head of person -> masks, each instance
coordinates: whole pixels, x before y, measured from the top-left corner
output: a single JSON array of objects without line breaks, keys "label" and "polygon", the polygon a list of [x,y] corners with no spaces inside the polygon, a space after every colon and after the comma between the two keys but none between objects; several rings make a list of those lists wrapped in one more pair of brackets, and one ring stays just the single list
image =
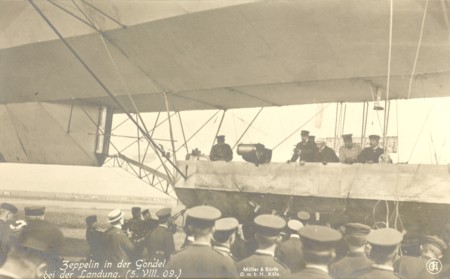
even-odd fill
[{"label": "head of person", "polygon": [[309,137],[310,132],[306,130],[302,130],[300,136],[301,134],[301,139],[303,143],[307,142]]},{"label": "head of person", "polygon": [[302,241],[304,258],[305,262],[311,264],[324,265],[328,265],[336,256],[336,250],[335,252],[336,243],[342,238],[342,234],[335,230],[331,228],[323,226],[311,225],[310,226],[306,226],[300,229],[299,233]]},{"label": "head of person", "polygon": [[388,265],[392,265],[394,261],[397,256],[400,243],[403,239],[403,235],[398,231],[394,229],[390,228],[383,228],[381,229],[372,230],[368,235],[367,240],[371,247],[370,254],[370,258],[374,260],[378,264]]},{"label": "head of person", "polygon": [[344,225],[345,230],[344,239],[349,247],[349,251],[352,252],[357,251],[364,252],[365,247],[367,243],[367,237],[371,230],[372,229],[368,226],[364,224],[358,223],[348,223]]},{"label": "head of person", "polygon": [[219,135],[215,138],[217,139],[217,143],[224,143],[225,141],[225,136],[223,135]]},{"label": "head of person", "polygon": [[27,220],[44,220],[45,218],[45,207],[37,206],[29,206],[31,207],[26,207],[24,208],[26,221]]},{"label": "head of person", "polygon": [[96,229],[98,228],[97,217],[96,215],[91,215],[85,218],[85,220],[86,224],[88,228]]},{"label": "head of person", "polygon": [[258,248],[266,250],[274,249],[277,243],[281,241],[281,233],[283,229],[284,229],[286,225],[286,221],[281,217],[275,215],[267,214],[263,214],[258,216],[254,218],[255,232],[255,238],[258,244]]},{"label": "head of person", "polygon": [[238,229],[239,223],[237,219],[230,217],[228,218],[222,218],[215,221],[215,229],[213,235],[213,237],[215,245],[219,245],[227,247],[229,247],[234,243],[237,229]]},{"label": "head of person", "polygon": [[351,149],[353,147],[352,134],[344,134],[346,135],[342,135],[343,141],[344,141],[344,145],[347,149]]},{"label": "head of person", "polygon": [[312,143],[315,143],[315,136],[313,135],[309,135],[308,137],[308,141]]},{"label": "head of person", "polygon": [[131,211],[132,215],[132,218],[135,219],[141,219],[141,208],[139,207],[132,207]]},{"label": "head of person", "polygon": [[110,211],[107,216],[108,217],[108,221],[112,226],[116,226],[118,227],[124,225],[123,213],[122,212],[120,209],[115,209],[111,211]]},{"label": "head of person", "polygon": [[204,205],[202,206],[198,206],[188,209],[186,213],[189,219],[188,229],[196,241],[203,241],[210,242],[212,238],[214,229],[215,221],[221,217],[221,212],[216,208],[209,206]]},{"label": "head of person", "polygon": [[299,230],[304,227],[303,223],[297,220],[292,219],[294,220],[289,220],[287,223],[287,229],[290,236],[294,235],[298,235],[299,234]]},{"label": "head of person", "polygon": [[423,238],[421,246],[421,253],[422,257],[429,258],[435,258],[439,259],[443,256],[442,252],[448,248],[448,247],[446,243],[443,240],[436,236],[431,236],[427,235]]},{"label": "head of person", "polygon": [[[54,225],[48,222],[41,220],[34,220],[26,225],[20,232],[17,239],[17,243],[10,250],[1,268],[0,275],[4,274],[13,278],[43,278],[45,272],[50,273],[56,270],[60,266],[59,261],[59,253],[64,241],[63,233]],[[12,277],[11,275],[17,276]]]},{"label": "head of person", "polygon": [[370,146],[373,148],[376,148],[378,146],[380,137],[377,135],[370,135],[369,138],[370,142]]},{"label": "head of person", "polygon": [[158,210],[156,213],[156,215],[158,218],[159,223],[162,224],[168,223],[170,219],[172,210],[170,209],[172,208],[165,208]]},{"label": "head of person", "polygon": [[150,209],[146,209],[142,211],[142,215],[145,220],[150,220],[151,218],[151,214],[149,210]]},{"label": "head of person", "polygon": [[320,138],[316,139],[316,146],[319,150],[323,149],[326,145],[326,140],[323,138]]},{"label": "head of person", "polygon": [[310,222],[311,216],[309,212],[305,211],[299,211],[297,214],[297,218],[301,221],[304,226],[305,226]]},{"label": "head of person", "polygon": [[14,205],[7,203],[1,203],[0,206],[0,220],[2,220],[6,222],[11,222],[13,221],[18,210]]}]

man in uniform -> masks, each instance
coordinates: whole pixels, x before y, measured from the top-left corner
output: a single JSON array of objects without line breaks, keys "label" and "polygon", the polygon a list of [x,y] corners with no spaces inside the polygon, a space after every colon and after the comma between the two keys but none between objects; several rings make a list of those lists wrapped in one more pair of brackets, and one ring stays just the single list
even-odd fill
[{"label": "man in uniform", "polygon": [[134,251],[134,246],[129,239],[126,233],[122,230],[122,226],[124,223],[123,214],[120,209],[113,209],[108,215],[109,222],[111,226],[108,230],[105,231],[105,255],[107,260],[111,262],[115,265],[121,261],[128,262],[130,256]]},{"label": "man in uniform", "polygon": [[211,248],[211,243],[215,221],[221,217],[221,212],[216,208],[209,206],[198,206],[189,209],[186,213],[189,218],[189,229],[194,237],[194,242],[189,246],[173,255],[169,261],[166,270],[181,270],[181,278],[239,278],[233,261]]},{"label": "man in uniform", "polygon": [[279,244],[275,252],[276,258],[286,265],[291,271],[293,273],[300,271],[304,267],[304,263],[302,249],[302,245],[300,240],[299,231],[303,226],[301,222],[297,220],[289,220],[287,224],[289,235],[289,239],[286,240]]},{"label": "man in uniform", "polygon": [[235,240],[235,234],[239,224],[238,220],[232,217],[227,218],[223,218],[216,220],[215,225],[215,230],[213,236],[213,243],[214,241],[213,249],[236,262],[236,259],[231,253],[230,249]]},{"label": "man in uniform", "polygon": [[263,214],[258,216],[253,220],[256,227],[255,237],[258,247],[253,255],[243,260],[238,262],[237,266],[242,278],[251,278],[256,276],[256,278],[284,278],[290,275],[289,269],[283,264],[275,259],[275,251],[277,243],[281,240],[281,230],[285,227],[286,223],[284,219],[278,216],[267,214]]},{"label": "man in uniform", "polygon": [[0,262],[5,258],[10,246],[11,242],[11,238],[12,232],[10,226],[13,221],[18,210],[14,205],[7,203],[1,203],[0,206]]},{"label": "man in uniform", "polygon": [[379,159],[382,154],[384,154],[384,149],[378,147],[380,137],[377,135],[370,135],[369,137],[370,143],[370,147],[368,147],[364,148],[358,156],[357,160],[361,163],[366,163],[370,164],[375,163],[379,163]]},{"label": "man in uniform", "polygon": [[399,244],[400,244],[404,236],[398,231],[391,228],[383,228],[381,229],[373,230],[368,234],[367,240],[371,246],[370,258],[373,259],[375,263],[370,267],[361,272],[361,275],[356,278],[365,279],[374,278],[381,279],[396,279],[400,278],[394,273],[394,266],[393,268],[394,261],[397,256]]},{"label": "man in uniform", "polygon": [[19,233],[17,240],[17,244],[11,248],[3,264],[0,263],[0,278],[44,278],[45,272],[50,273],[58,270],[61,266],[59,259],[59,253],[64,241],[63,233],[55,226],[47,221],[35,220],[26,225]]},{"label": "man in uniform", "polygon": [[213,161],[224,161],[228,162],[232,160],[233,158],[233,152],[230,146],[231,145],[226,144],[225,141],[225,137],[224,135],[220,135],[216,137],[217,141],[217,145],[216,143],[212,148],[210,152],[210,160]]},{"label": "man in uniform", "polygon": [[156,215],[159,219],[159,225],[151,234],[146,237],[144,241],[144,245],[147,250],[147,258],[150,259],[168,260],[175,250],[175,247],[173,233],[169,227],[169,223],[171,215],[171,208],[164,208],[156,212]]},{"label": "man in uniform", "polygon": [[295,162],[300,156],[300,161],[307,162],[314,162],[314,156],[316,148],[316,145],[308,140],[309,135],[309,131],[303,130],[301,132],[301,142],[299,142],[296,146],[294,150],[294,153],[292,157],[288,162]]},{"label": "man in uniform", "polygon": [[334,279],[345,278],[355,278],[354,274],[358,274],[360,270],[369,268],[374,262],[367,257],[365,253],[365,248],[367,241],[367,237],[371,230],[369,226],[363,224],[357,223],[349,223],[345,225],[345,229],[344,240],[346,241],[348,248],[348,252],[346,256],[342,259],[335,263],[331,265],[330,269],[330,273]]},{"label": "man in uniform", "polygon": [[132,236],[131,240],[135,243],[139,240],[144,238],[145,236],[145,230],[146,224],[144,220],[142,220],[141,213],[141,208],[139,207],[132,207],[132,219],[131,219],[127,221],[128,225],[129,228],[132,234]]},{"label": "man in uniform", "polygon": [[142,211],[142,215],[144,219],[145,227],[145,235],[147,235],[153,231],[158,225],[158,218],[151,214],[149,210],[150,209],[144,209],[146,210]]},{"label": "man in uniform", "polygon": [[104,241],[104,233],[98,229],[97,216],[95,215],[89,215],[85,220],[87,226],[86,233],[86,239],[89,247],[89,251],[88,260],[92,259],[93,260],[102,263],[104,259],[104,254],[103,252],[105,248]]},{"label": "man in uniform", "polygon": [[344,146],[341,146],[339,150],[339,159],[341,163],[350,164],[357,163],[358,161],[358,156],[361,152],[361,146],[358,144],[352,142],[352,134],[346,134],[342,136],[344,142]]},{"label": "man in uniform", "polygon": [[28,207],[25,207],[24,209],[25,213],[25,217],[26,221],[35,220],[44,220],[45,218],[45,209],[47,208],[40,206],[32,206]]},{"label": "man in uniform", "polygon": [[335,257],[335,245],[342,237],[341,233],[333,229],[323,226],[311,225],[303,228],[299,231],[303,246],[303,255],[305,263],[305,268],[299,272],[293,274],[293,278],[303,278],[312,279],[316,278],[331,279],[328,269],[329,265]]},{"label": "man in uniform", "polygon": [[238,261],[239,261],[249,256],[251,254],[248,254],[247,249],[246,242],[244,239],[243,224],[239,224],[237,230],[236,228],[235,236],[235,240],[230,247],[231,253],[236,259]]},{"label": "man in uniform", "polygon": [[334,150],[326,145],[326,140],[324,139],[317,139],[316,142],[317,148],[314,154],[314,162],[321,162],[325,164],[330,162],[333,163],[339,162],[339,159],[336,154]]}]

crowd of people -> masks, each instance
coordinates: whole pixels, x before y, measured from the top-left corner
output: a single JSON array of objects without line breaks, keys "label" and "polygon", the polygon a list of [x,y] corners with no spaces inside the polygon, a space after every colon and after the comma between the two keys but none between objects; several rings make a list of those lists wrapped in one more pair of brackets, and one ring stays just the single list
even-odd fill
[{"label": "crowd of people", "polygon": [[[259,214],[257,210],[242,224],[234,217],[223,217],[220,210],[211,206],[202,205],[190,208],[173,215],[170,208],[164,208],[154,213],[137,207],[132,208],[132,218],[126,221],[121,210],[115,209],[108,213],[109,228],[104,231],[99,229],[96,215],[86,216],[86,240],[90,249],[85,262],[110,262],[114,268],[123,263],[131,263],[130,269],[136,268],[136,263],[143,262],[158,263],[163,270],[180,271],[172,277],[189,278],[395,278],[450,278],[450,253],[448,246],[450,239],[450,225],[444,225],[442,236],[424,235],[420,237],[420,245],[417,254],[411,252],[405,253],[401,248],[405,233],[392,228],[372,228],[365,224],[351,222],[334,227],[319,223],[309,212],[301,211],[288,217],[271,214]],[[26,220],[17,221],[15,217],[18,211],[16,206],[3,202],[0,206],[0,278],[53,278],[48,276],[61,269],[61,258],[58,254],[65,240],[60,228],[44,220],[43,207],[30,207],[25,209]],[[174,234],[181,231],[185,233],[185,241],[179,249],[175,244]],[[185,216],[182,231],[173,223],[181,215]],[[127,269],[117,269],[119,278],[128,276]]]},{"label": "crowd of people", "polygon": [[[362,163],[391,163],[383,148],[379,147],[380,135],[369,135],[370,146],[362,149],[360,145],[353,142],[352,134],[346,134],[342,135],[344,145],[339,148],[339,157],[334,150],[326,145],[326,139],[317,139],[311,135],[309,131],[303,130],[301,133],[301,140],[294,149],[293,155],[288,161],[288,163],[299,160],[301,164],[307,162],[334,163],[340,162],[345,164]],[[217,143],[212,148],[210,152],[210,161],[224,161],[228,162],[233,160],[233,152],[231,148],[225,141],[225,136],[219,135],[217,138]],[[272,150],[266,148],[261,144],[254,144],[255,148],[251,151],[240,154],[239,149],[237,153],[243,156],[244,160],[258,165],[270,162],[272,155]]]}]

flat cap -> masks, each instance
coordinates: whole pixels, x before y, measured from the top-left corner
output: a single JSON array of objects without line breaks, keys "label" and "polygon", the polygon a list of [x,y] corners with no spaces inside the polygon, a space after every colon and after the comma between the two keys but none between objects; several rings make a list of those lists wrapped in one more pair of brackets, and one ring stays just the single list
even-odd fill
[{"label": "flat cap", "polygon": [[231,231],[235,230],[239,225],[239,223],[237,219],[232,217],[227,217],[229,218],[222,218],[215,221],[215,230],[218,231],[225,231],[223,232]]},{"label": "flat cap", "polygon": [[380,229],[372,230],[369,234],[367,238],[367,241],[372,245],[385,247],[394,246],[398,245],[402,240],[403,239],[403,235],[398,231],[394,229],[390,228],[382,228]]},{"label": "flat cap", "polygon": [[446,248],[447,250],[447,245],[443,240],[436,236],[425,235],[423,239],[423,244],[430,244],[436,247],[442,251],[444,251]]},{"label": "flat cap", "polygon": [[348,139],[352,139],[352,134],[343,134],[342,137],[344,140]]},{"label": "flat cap", "polygon": [[254,222],[256,226],[256,231],[261,234],[263,235],[270,236],[277,236],[286,225],[286,223],[284,219],[278,216],[269,214],[263,214],[256,217],[255,216]]},{"label": "flat cap", "polygon": [[11,204],[7,203],[1,203],[0,206],[0,208],[8,211],[14,214],[17,213],[18,210],[17,207]]},{"label": "flat cap", "polygon": [[189,224],[190,224],[197,227],[213,227],[215,223],[216,220],[220,218],[222,214],[221,213],[217,208],[211,206],[207,206],[203,205],[204,206],[198,206],[188,209],[186,213],[189,218]]},{"label": "flat cap", "polygon": [[113,223],[119,221],[123,216],[123,214],[121,210],[119,209],[115,209],[111,211],[110,211],[107,216],[109,220],[110,223]]},{"label": "flat cap", "polygon": [[335,248],[336,242],[340,240],[342,237],[341,233],[333,229],[328,227],[315,225],[307,226],[302,228],[299,232],[305,249],[312,251],[322,251],[329,250]]},{"label": "flat cap", "polygon": [[155,213],[156,215],[159,219],[160,220],[162,220],[170,217],[172,210],[171,208],[164,208],[159,210]]},{"label": "flat cap", "polygon": [[355,235],[364,236],[369,234],[371,230],[372,229],[368,226],[364,224],[358,223],[349,223],[345,224],[345,234],[348,235]]},{"label": "flat cap", "polygon": [[295,231],[299,231],[300,229],[304,227],[303,223],[299,222],[301,221],[295,220],[289,220],[287,224],[287,227],[291,230]]},{"label": "flat cap", "polygon": [[310,214],[308,212],[304,211],[301,211],[297,213],[297,217],[302,221],[308,221],[310,218]]},{"label": "flat cap", "polygon": [[87,224],[91,224],[95,222],[97,222],[97,216],[95,215],[91,215],[85,218],[86,225]]},{"label": "flat cap", "polygon": [[225,137],[225,135],[219,135],[215,138],[220,139],[224,139]]},{"label": "flat cap", "polygon": [[369,135],[369,139],[373,139],[378,140],[380,139],[380,136],[376,135]]},{"label": "flat cap", "polygon": [[301,136],[309,136],[310,132],[306,130],[302,130],[301,132]]},{"label": "flat cap", "polygon": [[19,242],[21,246],[43,252],[53,254],[58,254],[62,246],[64,241],[64,237],[62,232],[53,224],[46,221],[40,220],[34,220],[25,225],[19,235]]},{"label": "flat cap", "polygon": [[45,209],[47,208],[40,206],[31,206],[29,207],[25,207],[24,209],[26,217],[27,216],[41,216],[45,214]]}]

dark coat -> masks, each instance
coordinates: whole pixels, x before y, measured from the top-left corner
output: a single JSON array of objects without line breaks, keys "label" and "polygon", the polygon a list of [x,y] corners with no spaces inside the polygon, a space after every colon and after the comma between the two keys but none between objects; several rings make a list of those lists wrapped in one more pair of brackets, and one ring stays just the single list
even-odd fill
[{"label": "dark coat", "polygon": [[291,238],[287,240],[280,243],[275,252],[276,258],[288,267],[292,273],[297,272],[304,268],[305,263],[303,259],[302,244],[299,238],[295,238],[291,237]]},{"label": "dark coat", "polygon": [[305,279],[332,279],[332,277],[327,273],[321,270],[314,268],[310,268],[308,267],[292,275],[292,278]]},{"label": "dark coat", "polygon": [[175,247],[173,234],[166,226],[160,225],[149,235],[144,239],[144,245],[147,250],[147,257],[150,259],[156,258],[157,259],[164,260],[164,259],[168,260],[175,251]]},{"label": "dark coat", "polygon": [[107,260],[115,264],[121,261],[129,261],[129,257],[131,256],[134,251],[134,246],[129,239],[124,231],[120,229],[115,227],[110,227],[105,233],[105,256]]},{"label": "dark coat", "polygon": [[333,149],[327,146],[326,146],[321,150],[316,150],[314,154],[314,162],[339,162],[339,159]]},{"label": "dark coat", "polygon": [[361,272],[361,274],[356,278],[361,279],[398,279],[401,278],[397,276],[393,271],[381,269],[374,267],[369,267],[369,268]]},{"label": "dark coat", "polygon": [[314,155],[317,149],[316,145],[314,143],[307,141],[306,143],[300,142],[297,144],[294,150],[294,153],[290,161],[295,162],[300,156],[300,161],[310,162],[314,162]]},{"label": "dark coat", "polygon": [[[283,264],[270,255],[257,252],[251,256],[237,263],[237,267],[241,278],[285,278],[289,276],[290,272],[288,268]],[[258,269],[258,271],[254,271],[254,269]]]},{"label": "dark coat", "polygon": [[374,262],[370,259],[363,253],[348,253],[348,255],[342,259],[335,263],[331,265],[330,270],[330,274],[334,279],[345,278],[356,278],[355,274],[361,273],[361,270],[367,269],[371,267]]},{"label": "dark coat", "polygon": [[420,272],[426,268],[426,266],[427,260],[423,258],[419,257],[405,256],[401,257],[395,261],[394,265],[394,269],[397,274],[402,278],[415,278]]},{"label": "dark coat", "polygon": [[371,147],[365,147],[358,156],[358,162],[363,163],[371,163],[369,162],[375,163],[379,163],[379,157],[384,153],[384,149],[378,147],[375,149],[374,149]]},{"label": "dark coat", "polygon": [[91,259],[97,262],[102,262],[105,258],[104,249],[106,248],[105,245],[105,234],[102,232],[93,228],[88,228],[86,231],[86,240],[88,244],[89,248],[89,251],[88,260]]}]

